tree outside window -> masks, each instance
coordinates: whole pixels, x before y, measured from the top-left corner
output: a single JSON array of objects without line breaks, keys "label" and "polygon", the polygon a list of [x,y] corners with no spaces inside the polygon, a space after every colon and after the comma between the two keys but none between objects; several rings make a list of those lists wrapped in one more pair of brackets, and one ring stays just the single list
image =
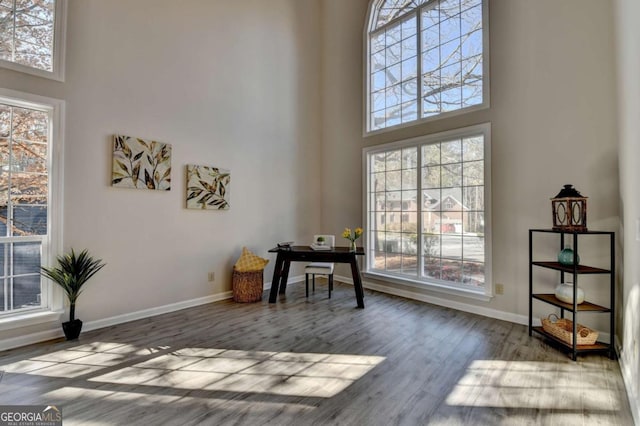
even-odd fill
[{"label": "tree outside window", "polygon": [[368,92],[367,113],[367,131],[374,131],[439,116],[443,114],[485,104],[485,36],[486,26],[483,0],[377,0],[372,4],[368,37],[367,80]]}]

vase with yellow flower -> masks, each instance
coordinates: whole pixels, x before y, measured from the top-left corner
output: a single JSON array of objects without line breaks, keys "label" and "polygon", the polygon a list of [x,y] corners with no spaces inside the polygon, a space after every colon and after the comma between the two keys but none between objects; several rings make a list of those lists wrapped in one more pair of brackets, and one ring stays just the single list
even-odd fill
[{"label": "vase with yellow flower", "polygon": [[349,248],[350,251],[356,251],[356,240],[362,235],[363,231],[362,227],[358,227],[353,230],[353,231],[349,228],[345,228],[342,234],[342,236],[350,241]]}]

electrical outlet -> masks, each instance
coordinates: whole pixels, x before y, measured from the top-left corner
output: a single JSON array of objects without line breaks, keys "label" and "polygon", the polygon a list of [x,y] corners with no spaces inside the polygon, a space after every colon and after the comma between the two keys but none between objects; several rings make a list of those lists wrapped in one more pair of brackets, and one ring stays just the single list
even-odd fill
[{"label": "electrical outlet", "polygon": [[495,293],[498,295],[503,295],[504,293],[504,285],[502,284],[496,284],[495,287]]},{"label": "electrical outlet", "polygon": [[213,272],[209,272],[208,275],[208,281],[211,282],[215,281],[215,273]]}]

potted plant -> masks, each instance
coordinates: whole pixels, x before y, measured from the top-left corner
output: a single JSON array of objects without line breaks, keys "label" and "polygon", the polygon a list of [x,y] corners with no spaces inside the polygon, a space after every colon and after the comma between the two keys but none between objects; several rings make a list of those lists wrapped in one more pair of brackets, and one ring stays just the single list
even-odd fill
[{"label": "potted plant", "polygon": [[319,244],[320,246],[324,245],[325,241],[325,238],[323,236],[319,236],[316,241],[318,246]]},{"label": "potted plant", "polygon": [[86,249],[77,254],[72,248],[70,252],[57,257],[58,266],[50,268],[41,267],[41,274],[50,279],[61,287],[66,294],[70,305],[70,317],[68,322],[64,322],[62,325],[67,340],[77,339],[81,331],[82,325],[82,321],[75,318],[75,305],[84,284],[101,269],[105,266],[101,259],[93,259]]}]

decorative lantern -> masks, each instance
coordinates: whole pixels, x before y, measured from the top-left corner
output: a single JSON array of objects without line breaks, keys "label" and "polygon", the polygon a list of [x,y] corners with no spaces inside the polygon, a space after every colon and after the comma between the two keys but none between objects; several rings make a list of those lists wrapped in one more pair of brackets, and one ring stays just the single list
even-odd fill
[{"label": "decorative lantern", "polygon": [[567,184],[555,197],[551,199],[552,203],[553,223],[553,230],[582,232],[587,230],[587,222],[586,218],[587,210],[587,197],[582,196],[572,185]]}]

